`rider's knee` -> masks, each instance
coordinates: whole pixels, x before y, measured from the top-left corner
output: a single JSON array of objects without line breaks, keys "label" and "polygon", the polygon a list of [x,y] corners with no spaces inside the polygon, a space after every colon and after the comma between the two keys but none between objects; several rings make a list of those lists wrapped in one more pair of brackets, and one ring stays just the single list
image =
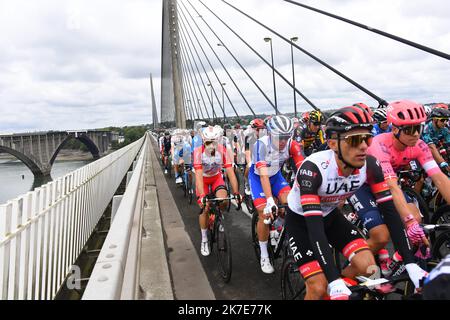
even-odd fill
[{"label": "rider's knee", "polygon": [[363,275],[367,276],[372,274],[375,271],[373,267],[376,265],[374,257],[370,250],[363,250],[355,255],[351,261],[351,264],[355,270],[355,272],[359,275]]},{"label": "rider's knee", "polygon": [[328,284],[326,279],[323,273],[321,273],[306,279],[306,284],[307,292],[313,295],[319,299],[325,296],[327,292],[327,286]]}]

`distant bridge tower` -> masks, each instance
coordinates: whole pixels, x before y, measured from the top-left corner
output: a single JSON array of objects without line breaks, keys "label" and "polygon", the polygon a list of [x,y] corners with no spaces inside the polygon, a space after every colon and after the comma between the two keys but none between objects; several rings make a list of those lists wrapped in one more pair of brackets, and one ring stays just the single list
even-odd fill
[{"label": "distant bridge tower", "polygon": [[158,116],[156,106],[154,91],[152,74],[150,74],[150,82],[151,90],[152,108],[152,117],[153,129],[157,128],[158,126],[159,121],[158,120]]},{"label": "distant bridge tower", "polygon": [[161,54],[162,58],[161,73],[161,122],[174,122],[178,128],[186,128],[186,119],[181,79],[180,48],[178,27],[177,6],[177,0],[163,0],[162,25],[162,43]]}]

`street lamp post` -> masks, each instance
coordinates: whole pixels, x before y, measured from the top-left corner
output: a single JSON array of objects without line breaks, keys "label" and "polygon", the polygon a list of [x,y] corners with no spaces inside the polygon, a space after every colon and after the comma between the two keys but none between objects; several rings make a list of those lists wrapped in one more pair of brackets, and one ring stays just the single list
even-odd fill
[{"label": "street lamp post", "polygon": [[224,115],[224,120],[223,118],[224,124],[226,120],[225,116],[225,112],[224,97],[224,86],[227,84],[225,83],[221,83],[222,91],[222,104]]},{"label": "street lamp post", "polygon": [[214,113],[213,100],[213,88],[211,84],[212,83],[209,83],[206,85],[211,87],[211,107],[213,114],[214,117]]},{"label": "street lamp post", "polygon": [[275,76],[275,72],[273,55],[273,51],[272,40],[270,37],[267,37],[263,40],[270,43],[271,55],[272,66],[273,76],[274,95],[275,106],[276,114],[280,114],[279,113],[277,105],[277,98],[276,89]]},{"label": "street lamp post", "polygon": [[291,39],[290,37],[291,45],[291,55],[292,67],[293,85],[294,103],[294,117],[297,117],[297,109],[296,100],[295,81],[294,63],[293,54],[293,46],[292,44],[298,40],[298,37],[292,37]]}]

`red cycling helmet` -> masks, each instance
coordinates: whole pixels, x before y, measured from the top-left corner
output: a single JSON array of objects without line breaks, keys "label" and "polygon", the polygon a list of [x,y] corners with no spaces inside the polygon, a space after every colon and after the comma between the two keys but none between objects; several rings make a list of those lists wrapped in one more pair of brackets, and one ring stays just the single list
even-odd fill
[{"label": "red cycling helmet", "polygon": [[373,116],[374,112],[372,111],[370,107],[365,104],[360,102],[361,103],[356,103],[352,105],[363,109],[368,112],[370,116]]},{"label": "red cycling helmet", "polygon": [[418,124],[423,123],[427,120],[427,116],[424,109],[422,105],[412,101],[408,100],[402,100],[390,103],[387,108],[387,118],[388,122],[393,124],[394,126],[399,127],[407,125],[414,125]]},{"label": "red cycling helmet", "polygon": [[441,108],[446,109],[448,110],[449,108],[447,104],[442,103],[438,103],[434,105],[433,104],[433,109],[436,108]]},{"label": "red cycling helmet", "polygon": [[252,120],[250,124],[252,128],[257,129],[264,129],[266,127],[264,122],[265,121],[259,118],[255,118],[257,119]]}]

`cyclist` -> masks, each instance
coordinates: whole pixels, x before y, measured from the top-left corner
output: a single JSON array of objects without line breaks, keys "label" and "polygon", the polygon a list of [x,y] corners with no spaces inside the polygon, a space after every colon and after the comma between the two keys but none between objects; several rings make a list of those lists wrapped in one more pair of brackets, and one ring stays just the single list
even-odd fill
[{"label": "cyclist", "polygon": [[423,124],[426,119],[426,115],[423,106],[414,102],[407,100],[402,100],[391,103],[387,109],[387,116],[388,122],[392,123],[392,132],[381,134],[373,138],[373,141],[368,150],[369,154],[374,156],[380,162],[386,181],[393,196],[395,206],[406,226],[408,237],[413,245],[429,244],[422,229],[419,225],[421,217],[418,207],[414,204],[414,200],[404,194],[398,184],[398,180],[396,172],[403,167],[410,164],[411,160],[417,160],[439,190],[446,201],[450,202],[450,182],[446,175],[442,173],[432,155],[429,148],[425,142],[419,139],[423,129]]},{"label": "cyclist", "polygon": [[375,136],[382,133],[386,133],[391,131],[392,130],[392,126],[387,122],[387,114],[386,107],[383,107],[376,109],[373,115],[373,119],[374,119],[376,123],[374,125],[372,130],[372,134]]},{"label": "cyclist", "polygon": [[184,132],[180,129],[176,129],[173,133],[171,140],[172,147],[171,148],[171,153],[173,158],[172,160],[174,168],[175,178],[175,183],[177,184],[181,184],[183,180],[182,179],[181,174],[182,170],[180,168],[180,164],[181,166],[183,161],[183,157],[184,137],[183,136]]},{"label": "cyclist", "polygon": [[322,120],[323,120],[323,116],[321,112],[316,110],[310,112],[307,126],[303,129],[301,133],[302,149],[305,156],[309,156],[314,150],[318,150],[325,142],[324,133],[321,128]]},{"label": "cyclist", "polygon": [[277,208],[273,197],[277,197],[281,204],[286,204],[287,199],[287,195],[290,190],[289,185],[283,177],[281,173],[281,169],[285,161],[293,157],[297,168],[301,163],[303,158],[299,144],[291,139],[293,128],[292,121],[287,117],[283,115],[278,115],[272,117],[267,123],[268,135],[262,137],[257,140],[253,147],[252,156],[252,163],[249,172],[249,180],[252,197],[254,204],[259,216],[257,231],[259,243],[261,251],[261,258],[260,262],[261,268],[264,273],[273,273],[274,269],[270,261],[267,247],[269,235],[269,226],[264,223],[264,219],[272,215],[272,210]]},{"label": "cyclist", "polygon": [[302,123],[302,128],[304,128],[308,125],[309,121],[309,112],[304,112],[302,115],[301,121]]},{"label": "cyclist", "polygon": [[[215,127],[209,126],[202,131],[202,144],[194,149],[194,164],[196,183],[196,192],[199,206],[204,209],[199,217],[199,223],[202,237],[201,246],[201,255],[206,256],[210,255],[210,250],[207,235],[207,229],[209,218],[209,206],[207,202],[205,209],[203,202],[206,195],[212,192],[216,197],[221,198],[227,197],[227,192],[222,175],[221,169],[225,168],[228,177],[234,194],[238,197],[237,201],[241,201],[236,177],[232,165],[232,159],[226,149],[222,141],[223,131],[217,124]],[[221,206],[222,210],[228,205],[227,201],[222,201]]]},{"label": "cyclist", "polygon": [[447,145],[450,144],[450,132],[447,126],[448,120],[449,122],[450,112],[448,109],[440,108],[434,108],[431,112],[430,116],[431,120],[425,127],[422,136],[423,141],[427,143],[435,160],[439,165],[439,167],[449,173],[449,166],[440,153],[438,149],[441,145],[441,141]]},{"label": "cyclist", "polygon": [[266,133],[261,131],[266,129],[266,126],[263,120],[259,118],[255,119],[250,121],[249,127],[246,131],[244,135],[245,163],[246,164],[244,173],[245,179],[244,188],[246,195],[251,195],[250,187],[248,181],[248,177],[250,169],[252,162],[252,153],[251,151],[256,141]]},{"label": "cyclist", "polygon": [[171,138],[170,133],[169,131],[165,131],[164,136],[162,142],[164,168],[165,168],[164,174],[167,174],[168,172],[168,165],[170,165],[168,162],[168,158],[170,154],[171,150]]},{"label": "cyclist", "polygon": [[[401,235],[402,224],[395,211],[391,194],[384,180],[382,169],[374,157],[367,154],[371,139],[372,119],[368,112],[355,106],[340,108],[327,121],[326,126],[330,150],[318,152],[306,158],[297,173],[295,184],[288,197],[289,210],[286,216],[286,226],[291,250],[306,284],[306,299],[322,299],[327,292],[332,300],[346,300],[351,293],[342,279],[334,262],[330,245],[342,252],[351,263],[341,272],[344,277],[353,278],[357,275],[368,275],[375,262],[368,244],[362,237],[355,226],[348,221],[340,212],[338,208],[339,204],[353,194],[365,183],[369,185],[381,210],[389,221],[398,228],[392,236],[394,241],[401,248],[402,252],[408,252],[407,239]],[[415,264],[412,255],[405,253],[406,268],[415,285],[419,287],[419,281],[426,273]]]}]

